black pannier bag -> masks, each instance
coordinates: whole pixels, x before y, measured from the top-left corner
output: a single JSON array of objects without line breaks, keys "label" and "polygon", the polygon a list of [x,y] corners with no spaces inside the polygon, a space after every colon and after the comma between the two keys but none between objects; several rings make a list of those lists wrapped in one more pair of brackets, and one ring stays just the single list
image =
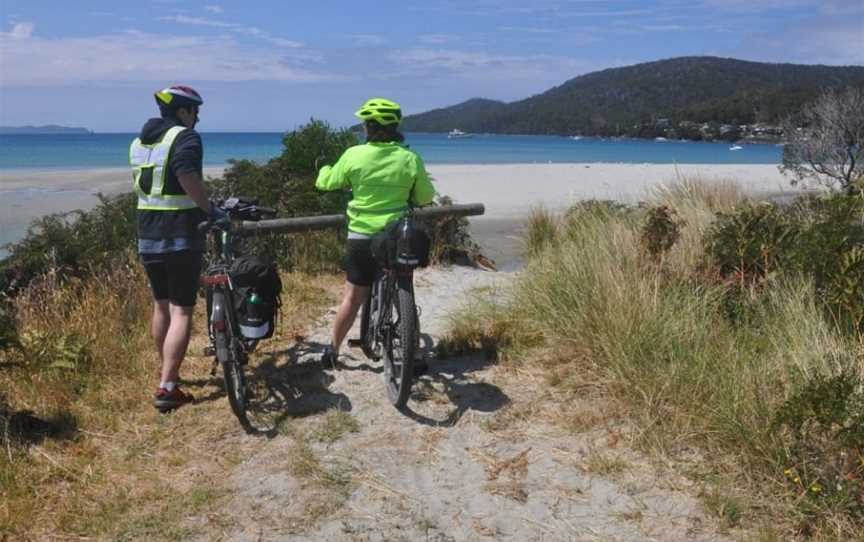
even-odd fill
[{"label": "black pannier bag", "polygon": [[377,263],[383,267],[390,268],[400,265],[405,265],[415,267],[425,267],[429,265],[431,242],[429,235],[412,220],[404,217],[387,226],[384,230],[373,236],[371,242],[371,251]]},{"label": "black pannier bag", "polygon": [[232,263],[229,273],[234,289],[234,303],[237,310],[241,335],[248,339],[265,339],[273,336],[278,311],[281,304],[280,296],[282,288],[282,283],[275,265],[257,256],[249,255],[237,257]]}]

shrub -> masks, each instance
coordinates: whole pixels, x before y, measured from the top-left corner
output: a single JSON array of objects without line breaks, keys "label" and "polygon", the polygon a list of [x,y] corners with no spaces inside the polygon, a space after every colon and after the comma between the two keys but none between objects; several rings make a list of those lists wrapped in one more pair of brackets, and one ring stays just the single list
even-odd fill
[{"label": "shrub", "polygon": [[794,248],[800,234],[800,225],[791,219],[790,214],[776,205],[763,203],[758,205],[746,204],[730,213],[719,213],[715,222],[707,233],[705,241],[707,253],[723,277],[735,277],[742,286],[758,283],[774,271],[791,264]]},{"label": "shrub", "polygon": [[[775,427],[784,433],[788,467],[784,472],[791,487],[802,499],[807,518],[816,515],[820,508],[828,508],[846,513],[855,521],[864,521],[864,384],[858,374],[848,369],[841,374],[830,376],[819,374],[805,381],[796,392],[783,403],[774,420]],[[847,361],[844,365],[848,367],[853,364]],[[838,361],[831,360],[830,365]]]},{"label": "shrub", "polygon": [[665,206],[657,206],[649,210],[641,231],[641,237],[642,245],[654,261],[659,261],[675,244],[681,236],[682,221],[678,218],[675,210]]},{"label": "shrub", "polygon": [[27,286],[30,282],[50,270],[62,281],[69,277],[85,275],[99,269],[104,269],[115,263],[118,257],[124,258],[130,248],[134,247],[136,236],[135,197],[132,193],[110,198],[100,195],[100,202],[94,209],[46,216],[33,222],[23,240],[9,245],[9,256],[0,262],[0,292],[9,293]]},{"label": "shrub", "polygon": [[[479,245],[473,240],[470,234],[470,224],[467,218],[453,216],[423,221],[426,230],[430,237],[431,244],[430,253],[430,263],[434,265],[448,262],[469,263],[475,262],[482,258]],[[439,195],[432,205],[437,206],[453,205],[454,201],[448,196]]]},{"label": "shrub", "polygon": [[[746,205],[733,212],[719,214],[706,236],[706,253],[721,277],[734,277],[740,287],[757,285],[770,276],[790,276],[802,274],[812,279],[818,296],[833,316],[852,329],[860,329],[864,323],[864,197],[834,194],[826,197],[805,197],[788,208],[772,204]],[[742,295],[730,292],[734,298]]]}]

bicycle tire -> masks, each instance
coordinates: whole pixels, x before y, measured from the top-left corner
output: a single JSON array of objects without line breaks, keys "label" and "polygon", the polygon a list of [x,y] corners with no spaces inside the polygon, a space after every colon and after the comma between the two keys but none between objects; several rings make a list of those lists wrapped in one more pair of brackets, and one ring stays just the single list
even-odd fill
[{"label": "bicycle tire", "polygon": [[[222,367],[226,394],[232,411],[240,422],[242,427],[248,432],[252,429],[247,414],[248,403],[246,396],[246,383],[242,360],[243,353],[240,345],[234,336],[230,320],[224,330],[214,330],[214,338],[216,358]],[[213,297],[214,306],[225,294],[221,292],[216,292]]]},{"label": "bicycle tire", "polygon": [[222,363],[226,391],[231,409],[239,421],[242,427],[248,432],[252,430],[247,414],[246,383],[242,365],[238,362],[231,360]]},{"label": "bicycle tire", "polygon": [[373,359],[373,346],[374,338],[370,330],[371,306],[373,288],[370,288],[370,293],[361,308],[360,319],[360,336],[361,348],[365,356],[370,359]]},{"label": "bicycle tire", "polygon": [[[392,304],[390,315],[391,322],[388,322],[388,329],[384,335],[385,380],[387,395],[390,402],[397,408],[403,408],[407,403],[413,382],[414,362],[416,351],[415,333],[417,328],[417,316],[412,284],[412,274],[400,275],[396,278],[395,291],[390,293],[388,303]],[[393,323],[394,311],[396,316]]]}]

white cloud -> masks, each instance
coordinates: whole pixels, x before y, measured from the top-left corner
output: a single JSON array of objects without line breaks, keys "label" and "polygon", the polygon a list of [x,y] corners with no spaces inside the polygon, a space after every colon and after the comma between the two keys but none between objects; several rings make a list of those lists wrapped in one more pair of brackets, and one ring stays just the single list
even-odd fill
[{"label": "white cloud", "polygon": [[7,38],[25,40],[32,36],[34,28],[34,24],[30,22],[19,22],[13,24],[12,30],[9,32],[0,32],[0,38]]},{"label": "white cloud", "polygon": [[272,36],[268,33],[257,27],[235,23],[231,23],[200,17],[192,17],[184,15],[175,15],[171,16],[164,16],[157,18],[160,20],[181,24],[222,29],[238,34],[259,38],[272,44],[280,47],[293,48],[300,48],[305,45],[301,42]]},{"label": "white cloud", "polygon": [[205,5],[204,8],[208,12],[216,14],[220,14],[224,12],[224,10],[221,6],[217,5]]},{"label": "white cloud", "polygon": [[275,50],[271,47],[243,44],[229,36],[205,37],[190,37],[127,31],[83,38],[45,39],[32,37],[28,39],[17,38],[8,33],[0,34],[0,55],[3,59],[2,86],[44,85],[48,86],[73,84],[82,82],[203,81],[242,81],[263,80],[304,82],[328,80],[334,77],[309,70],[309,64],[317,60],[314,54],[307,51],[292,51],[287,55],[284,49]]}]

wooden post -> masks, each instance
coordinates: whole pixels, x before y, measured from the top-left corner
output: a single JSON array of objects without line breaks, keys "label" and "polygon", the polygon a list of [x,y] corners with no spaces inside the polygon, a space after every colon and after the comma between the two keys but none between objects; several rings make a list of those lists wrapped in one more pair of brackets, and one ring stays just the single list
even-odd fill
[{"label": "wooden post", "polygon": [[[293,233],[344,227],[346,223],[345,215],[326,215],[254,221],[243,221],[237,229],[244,235],[253,234],[257,232],[270,232]],[[421,220],[432,218],[439,218],[449,216],[473,216],[485,214],[485,206],[481,203],[453,205],[421,208],[414,211],[414,216]]]}]

